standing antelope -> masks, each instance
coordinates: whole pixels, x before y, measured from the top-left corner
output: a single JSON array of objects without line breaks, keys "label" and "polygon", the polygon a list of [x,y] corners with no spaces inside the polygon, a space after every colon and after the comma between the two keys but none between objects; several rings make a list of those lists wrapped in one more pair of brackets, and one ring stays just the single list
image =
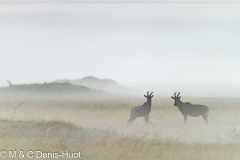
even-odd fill
[{"label": "standing antelope", "polygon": [[175,100],[174,106],[177,106],[178,108],[181,112],[184,117],[184,122],[186,125],[187,121],[187,116],[197,117],[201,115],[206,122],[206,124],[208,123],[207,116],[208,118],[209,109],[208,107],[204,105],[200,105],[196,104],[194,105],[188,102],[183,103],[180,99],[182,97],[180,96],[179,98],[180,91],[176,97],[176,91],[174,94],[174,97],[170,97]]},{"label": "standing antelope", "polygon": [[146,101],[143,105],[134,107],[131,111],[130,120],[129,118],[128,123],[130,123],[130,124],[138,117],[143,117],[144,115],[146,124],[149,120],[149,114],[151,110],[151,100],[153,97],[152,93],[154,92],[151,92],[150,96],[149,94],[149,90],[147,93],[147,97],[146,95],[143,96],[147,98],[147,103]]}]

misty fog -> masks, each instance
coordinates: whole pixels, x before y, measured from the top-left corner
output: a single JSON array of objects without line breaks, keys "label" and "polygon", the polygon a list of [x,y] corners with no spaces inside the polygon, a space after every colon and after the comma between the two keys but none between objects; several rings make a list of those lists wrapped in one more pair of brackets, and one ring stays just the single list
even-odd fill
[{"label": "misty fog", "polygon": [[240,68],[239,57],[240,24],[238,20],[240,16],[240,2],[120,2],[33,2],[0,2],[0,40],[1,46],[0,71],[0,86],[7,86],[6,80],[11,80],[13,84],[19,84],[52,82],[58,79],[77,79],[86,76],[95,76],[101,78],[110,78],[124,85],[137,88],[144,91],[151,90],[163,96],[171,95],[177,90],[188,96],[240,96],[240,91],[238,68]]}]

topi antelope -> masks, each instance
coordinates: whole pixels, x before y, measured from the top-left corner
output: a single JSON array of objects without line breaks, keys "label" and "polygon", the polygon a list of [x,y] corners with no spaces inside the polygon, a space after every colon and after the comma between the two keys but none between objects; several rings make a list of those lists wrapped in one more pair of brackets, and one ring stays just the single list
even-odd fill
[{"label": "topi antelope", "polygon": [[178,108],[181,112],[184,117],[184,122],[186,125],[187,121],[187,116],[197,117],[201,115],[206,122],[206,124],[208,123],[207,116],[208,118],[209,108],[207,106],[203,105],[197,105],[199,104],[194,105],[188,102],[183,103],[180,99],[182,97],[180,96],[179,98],[180,91],[176,97],[176,91],[174,94],[174,97],[170,97],[175,100],[174,106],[177,106]]},{"label": "topi antelope", "polygon": [[153,97],[152,93],[154,92],[151,92],[149,96],[149,90],[147,93],[148,94],[143,96],[147,98],[147,103],[146,101],[143,105],[134,107],[131,111],[130,120],[129,118],[128,123],[130,123],[130,124],[138,117],[143,117],[144,115],[145,119],[146,124],[147,123],[149,119],[149,114],[151,110],[151,100]]}]

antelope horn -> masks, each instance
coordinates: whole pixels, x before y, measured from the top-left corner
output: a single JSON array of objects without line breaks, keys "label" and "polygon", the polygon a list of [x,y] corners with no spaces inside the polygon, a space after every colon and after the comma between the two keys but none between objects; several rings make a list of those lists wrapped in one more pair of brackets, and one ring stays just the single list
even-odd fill
[{"label": "antelope horn", "polygon": [[176,93],[178,92],[175,92],[174,95],[175,99],[176,97]]},{"label": "antelope horn", "polygon": [[180,91],[177,96],[178,97],[180,93]]},{"label": "antelope horn", "polygon": [[149,96],[149,90],[147,93],[147,96]]},{"label": "antelope horn", "polygon": [[150,95],[151,96],[153,92],[151,92]]}]

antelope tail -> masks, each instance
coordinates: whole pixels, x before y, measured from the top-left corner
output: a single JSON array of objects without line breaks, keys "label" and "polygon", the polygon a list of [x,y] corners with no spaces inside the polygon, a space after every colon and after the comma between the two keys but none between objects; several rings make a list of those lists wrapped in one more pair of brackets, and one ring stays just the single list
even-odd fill
[{"label": "antelope tail", "polygon": [[206,118],[207,117],[208,117],[209,112],[209,108],[207,108]]},{"label": "antelope tail", "polygon": [[132,117],[132,110],[130,116],[130,117],[127,123],[128,124],[129,124]]}]

